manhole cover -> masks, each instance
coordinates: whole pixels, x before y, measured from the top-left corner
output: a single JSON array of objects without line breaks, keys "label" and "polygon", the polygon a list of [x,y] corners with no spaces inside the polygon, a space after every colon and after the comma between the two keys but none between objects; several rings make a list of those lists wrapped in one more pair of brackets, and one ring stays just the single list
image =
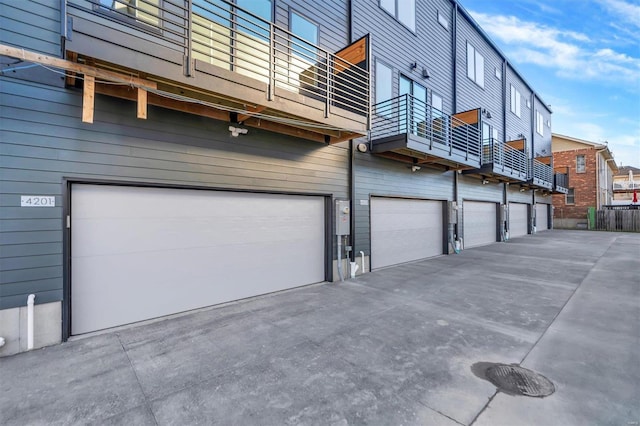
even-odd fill
[{"label": "manhole cover", "polygon": [[477,363],[472,368],[475,374],[491,382],[502,392],[512,395],[521,395],[533,397],[545,397],[551,395],[555,390],[553,383],[542,375],[531,370],[516,365],[512,365],[495,363]]}]

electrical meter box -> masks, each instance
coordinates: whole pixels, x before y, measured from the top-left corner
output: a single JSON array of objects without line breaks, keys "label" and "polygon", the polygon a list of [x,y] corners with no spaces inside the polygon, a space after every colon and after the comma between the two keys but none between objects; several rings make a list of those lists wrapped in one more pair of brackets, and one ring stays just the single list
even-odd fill
[{"label": "electrical meter box", "polygon": [[508,217],[508,206],[505,204],[501,204],[500,209],[500,221],[503,223],[507,221]]},{"label": "electrical meter box", "polygon": [[335,207],[335,235],[350,235],[350,200],[336,200]]},{"label": "electrical meter box", "polygon": [[452,201],[448,202],[448,223],[451,224],[457,224],[457,217],[458,205],[456,201]]}]

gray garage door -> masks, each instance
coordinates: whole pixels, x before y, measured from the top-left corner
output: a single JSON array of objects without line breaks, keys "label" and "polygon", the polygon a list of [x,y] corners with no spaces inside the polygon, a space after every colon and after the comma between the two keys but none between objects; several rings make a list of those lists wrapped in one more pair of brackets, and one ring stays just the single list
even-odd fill
[{"label": "gray garage door", "polygon": [[469,248],[489,244],[497,241],[497,204],[490,202],[464,201],[463,206],[464,247]]},{"label": "gray garage door", "polygon": [[371,200],[371,264],[374,269],[435,256],[443,254],[443,203],[439,201],[416,200],[375,197]]},{"label": "gray garage door", "polygon": [[528,205],[519,203],[509,203],[509,230],[510,238],[526,235],[528,234]]},{"label": "gray garage door", "polygon": [[325,236],[324,199],[320,197],[154,188],[87,185],[72,185],[71,233],[72,275],[72,334],[84,333],[317,282],[325,280]]},{"label": "gray garage door", "polygon": [[538,232],[548,230],[548,204],[536,204],[536,231]]}]

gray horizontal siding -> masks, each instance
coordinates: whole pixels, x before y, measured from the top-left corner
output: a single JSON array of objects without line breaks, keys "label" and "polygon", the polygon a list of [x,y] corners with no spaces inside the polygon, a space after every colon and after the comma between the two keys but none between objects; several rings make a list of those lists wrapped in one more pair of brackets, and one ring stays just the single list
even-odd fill
[{"label": "gray horizontal siding", "polygon": [[[526,138],[529,151],[531,156],[532,140],[532,134],[535,130],[531,118],[533,105],[527,108],[527,101],[531,101],[532,93],[528,87],[509,65],[506,74],[507,82],[507,94],[508,102],[506,106],[506,140],[514,140],[519,139],[518,135],[523,134]],[[521,93],[521,117],[517,117],[510,109],[510,86],[512,85]]]},{"label": "gray horizontal siding", "polygon": [[543,104],[536,95],[534,105],[534,112],[539,111],[543,116],[544,123],[543,128],[544,134],[542,135],[538,134],[536,130],[537,129],[535,119],[533,123],[534,135],[533,143],[534,147],[534,154],[541,156],[551,156],[552,154],[551,147],[552,131],[551,127],[547,127],[547,120],[551,121],[551,112],[547,106]]},{"label": "gray horizontal siding", "polygon": [[[451,16],[452,10],[451,3],[447,0],[422,1],[416,2],[416,33],[412,32],[379,7],[378,1],[364,0],[352,0],[352,31],[354,40],[370,33],[373,59],[382,61],[394,69],[393,93],[397,96],[399,73],[404,74],[443,98],[445,112],[451,113],[453,109],[453,61],[451,48],[452,34]],[[450,23],[449,30],[444,29],[437,21],[438,10],[449,18]],[[424,79],[421,74],[424,66],[432,73],[430,79]],[[418,63],[417,70],[411,70],[410,65],[413,61]],[[375,81],[374,75],[371,81]]]},{"label": "gray horizontal siding", "polygon": [[[504,108],[503,81],[495,77],[495,68],[502,69],[503,60],[499,53],[491,46],[463,15],[459,11],[457,25],[457,112],[481,108],[485,108],[492,114],[490,119],[484,116],[483,120],[498,130],[501,139],[504,134],[502,114]],[[467,41],[484,57],[484,89],[467,77]]]},{"label": "gray horizontal siding", "polygon": [[550,195],[542,195],[537,192],[534,194],[535,198],[535,202],[541,204],[552,204],[552,196]]},{"label": "gray horizontal siding", "polygon": [[518,186],[510,186],[507,193],[507,197],[509,202],[513,202],[531,204],[533,199],[531,190],[527,190],[521,193]]},{"label": "gray horizontal siding", "polygon": [[285,28],[289,28],[289,14],[291,10],[296,12],[316,23],[320,27],[319,42],[319,46],[331,52],[336,52],[349,44],[348,22],[349,17],[347,0],[325,0],[320,2],[305,0],[275,0],[276,8],[275,23]]},{"label": "gray horizontal siding", "polygon": [[60,20],[59,1],[49,0],[0,0],[0,42],[55,56],[60,56]]},{"label": "gray horizontal siding", "polygon": [[[0,266],[3,272],[0,282],[0,309],[22,305],[28,293],[36,292],[38,303],[62,299],[63,178],[160,183],[235,189],[324,194],[339,198],[348,198],[348,146],[331,146],[250,128],[248,134],[233,139],[227,130],[228,123],[153,107],[149,107],[149,119],[136,120],[135,103],[97,95],[95,109],[95,123],[81,123],[81,92],[2,78],[1,84],[3,92],[0,102],[0,111],[2,122],[0,152],[0,174],[2,181],[0,188]],[[55,195],[56,208],[20,208],[20,195]]]}]

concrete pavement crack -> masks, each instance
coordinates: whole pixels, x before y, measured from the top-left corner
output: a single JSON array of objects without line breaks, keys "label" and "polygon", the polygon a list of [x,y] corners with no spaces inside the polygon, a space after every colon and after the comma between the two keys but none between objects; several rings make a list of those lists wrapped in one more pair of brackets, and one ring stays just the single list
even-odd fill
[{"label": "concrete pavement crack", "polygon": [[120,338],[119,334],[115,333],[115,334],[130,365],[132,371],[135,377],[145,402],[146,407],[153,417],[155,425],[159,425],[157,419],[151,407],[149,399],[145,393],[139,378],[127,351],[122,342]]}]

